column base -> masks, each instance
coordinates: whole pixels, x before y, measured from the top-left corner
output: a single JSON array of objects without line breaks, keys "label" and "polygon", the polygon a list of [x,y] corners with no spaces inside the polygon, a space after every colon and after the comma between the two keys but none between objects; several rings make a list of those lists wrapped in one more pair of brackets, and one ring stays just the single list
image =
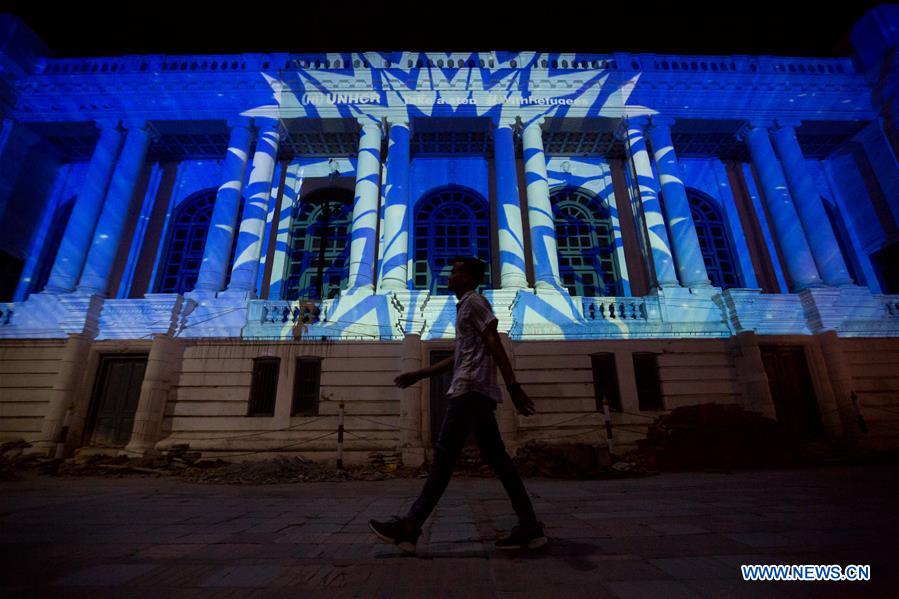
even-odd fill
[{"label": "column base", "polygon": [[809,329],[814,333],[820,333],[830,330],[836,331],[842,335],[882,334],[899,332],[899,324],[884,318],[884,306],[867,288],[854,286],[830,287],[824,286],[805,289],[798,294]]}]

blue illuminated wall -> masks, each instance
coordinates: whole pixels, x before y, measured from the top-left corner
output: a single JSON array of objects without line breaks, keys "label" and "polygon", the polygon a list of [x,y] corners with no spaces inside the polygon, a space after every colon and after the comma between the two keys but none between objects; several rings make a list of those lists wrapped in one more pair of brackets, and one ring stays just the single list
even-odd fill
[{"label": "blue illuminated wall", "polygon": [[[185,336],[370,338],[394,340],[415,332],[427,339],[451,337],[455,300],[433,284],[446,265],[436,259],[441,226],[425,221],[424,203],[462,189],[475,204],[442,252],[483,253],[491,270],[487,295],[511,336],[524,339],[659,336],[727,336],[745,329],[741,309],[782,317],[781,332],[811,332],[802,310],[822,301],[790,278],[799,268],[824,271],[827,261],[814,228],[832,222],[842,258],[869,299],[870,314],[885,310],[883,264],[873,260],[899,238],[899,177],[893,140],[895,124],[881,108],[885,99],[848,59],[542,53],[529,51],[454,53],[389,52],[120,57],[91,59],[18,58],[17,93],[0,137],[0,250],[22,259],[22,275],[5,313],[9,335],[64,336],[67,326],[100,327],[99,335],[124,338],[133,330],[115,320],[135,307],[148,324],[170,309],[171,333]],[[308,277],[315,257],[296,255],[295,217],[337,180],[353,198],[340,260],[346,265],[345,288],[322,299],[288,289],[289,276]],[[92,194],[103,215],[86,237],[91,237],[78,289],[42,289],[69,205]],[[184,254],[191,270],[207,268],[197,290],[161,284],[177,264],[166,264],[183,204],[200,196],[227,212],[209,227],[216,242]],[[733,276],[705,281],[699,248],[711,234],[727,242],[710,266],[726,263]],[[96,147],[109,150],[107,187],[85,174]],[[757,296],[767,263],[754,253],[758,244],[766,250],[779,299]],[[561,198],[577,198],[592,214],[589,227],[579,225],[576,206],[559,206]],[[700,243],[688,199],[707,208]],[[298,303],[314,299],[316,315],[298,328]],[[571,231],[605,245],[573,251]],[[648,276],[652,285],[646,298],[633,298],[634,281]],[[482,234],[484,238],[466,245],[461,237]],[[611,163],[622,165],[618,182]]]}]

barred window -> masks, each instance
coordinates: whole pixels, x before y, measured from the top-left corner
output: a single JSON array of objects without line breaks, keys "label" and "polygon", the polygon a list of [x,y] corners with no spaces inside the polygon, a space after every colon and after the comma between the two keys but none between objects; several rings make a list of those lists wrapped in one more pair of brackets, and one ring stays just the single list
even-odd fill
[{"label": "barred window", "polygon": [[621,404],[617,373],[614,353],[606,352],[591,354],[591,363],[593,375],[596,409],[599,413],[603,411],[602,403],[603,397],[608,403],[610,411],[621,412]]},{"label": "barred window", "polygon": [[328,188],[315,192],[304,198],[296,205],[291,226],[285,277],[286,283],[285,299],[291,300],[304,299],[326,299],[335,297],[346,284],[349,273],[349,237],[352,215],[353,192],[342,188]]},{"label": "barred window", "polygon": [[433,192],[419,202],[415,215],[414,240],[414,285],[416,289],[427,289],[436,294],[448,294],[447,282],[454,258],[462,256],[477,257],[487,265],[484,278],[484,287],[491,289],[490,224],[488,203],[474,191],[460,186],[450,186]]},{"label": "barred window", "polygon": [[724,289],[742,286],[737,269],[737,262],[725,221],[715,201],[694,189],[688,189],[687,193],[691,211],[702,255],[710,281],[715,286]]},{"label": "barred window", "polygon": [[273,416],[277,391],[280,359],[273,357],[254,358],[251,385],[247,416]]},{"label": "barred window", "polygon": [[656,354],[647,352],[636,352],[632,354],[637,389],[639,410],[664,410]]},{"label": "barred window", "polygon": [[296,365],[292,409],[292,415],[300,415],[304,416],[319,415],[319,397],[321,370],[321,359],[313,357],[297,358]]},{"label": "barred window", "polygon": [[609,212],[596,197],[578,188],[564,188],[554,192],[551,196],[558,252],[560,276],[563,285],[572,295],[589,297],[621,295],[620,272],[616,257],[614,229]]},{"label": "barred window", "polygon": [[[197,193],[181,202],[177,207],[170,224],[164,256],[157,280],[156,293],[183,293],[194,289],[202,262],[205,244],[213,212],[217,192],[214,188]],[[235,232],[228,264],[232,264],[238,236]],[[241,200],[238,214],[242,213],[243,200]],[[230,280],[230,268],[228,268],[226,282]]]}]

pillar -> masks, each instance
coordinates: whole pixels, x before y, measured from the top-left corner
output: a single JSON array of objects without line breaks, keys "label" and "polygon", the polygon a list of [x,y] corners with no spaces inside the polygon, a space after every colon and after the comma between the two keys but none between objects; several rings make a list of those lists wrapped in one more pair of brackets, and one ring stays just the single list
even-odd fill
[{"label": "pillar", "polygon": [[[87,416],[88,402],[83,405],[75,404],[85,373],[85,367],[92,342],[91,336],[80,334],[70,334],[66,342],[51,392],[47,412],[42,423],[40,442],[35,443],[34,451],[53,456],[56,445],[64,420],[67,409],[72,408],[77,412],[77,421],[84,422]],[[75,430],[80,430],[84,427],[69,427]],[[71,441],[73,434],[67,439]]]},{"label": "pillar", "polygon": [[218,190],[205,244],[203,257],[196,285],[196,291],[217,292],[224,289],[239,212],[243,183],[253,135],[251,119],[241,118],[231,122],[231,133],[227,152],[224,160],[222,182]]},{"label": "pillar", "polygon": [[101,132],[89,163],[83,186],[79,193],[63,235],[45,290],[51,293],[65,293],[73,291],[77,285],[98,220],[121,146],[124,135],[117,122],[105,122],[100,124]]},{"label": "pillar", "polygon": [[379,289],[388,290],[408,290],[408,246],[410,221],[409,210],[409,191],[410,133],[408,121],[399,119],[390,123],[386,172],[385,197],[382,213],[384,224],[383,245],[383,257],[380,267]]},{"label": "pillar", "polygon": [[655,287],[678,287],[678,281],[674,266],[670,240],[668,235],[659,200],[657,183],[652,169],[643,132],[646,122],[646,118],[634,118],[625,120],[623,133],[627,158],[631,165],[639,200],[638,204],[646,230],[655,278]]},{"label": "pillar", "polygon": [[677,275],[682,285],[689,287],[707,286],[711,284],[707,273],[685,187],[681,175],[671,136],[672,119],[653,116],[648,132],[653,151],[654,158],[659,174],[659,180],[664,203],[664,209],[677,268]]},{"label": "pillar", "polygon": [[738,133],[746,142],[763,190],[763,198],[768,209],[777,240],[787,264],[787,268],[793,284],[793,292],[822,284],[810,249],[785,179],[783,172],[772,147],[766,123],[750,122]]},{"label": "pillar", "polygon": [[247,187],[247,199],[245,203],[239,230],[234,262],[228,290],[255,297],[257,277],[270,198],[271,188],[280,137],[280,122],[276,120],[268,120],[265,124],[261,124],[257,140],[250,177]]},{"label": "pillar", "polygon": [[523,153],[526,183],[526,191],[534,268],[535,287],[561,289],[554,219],[549,194],[548,180],[541,126],[544,118],[539,117],[525,124],[523,135]]},{"label": "pillar", "polygon": [[376,232],[378,225],[378,210],[380,175],[380,152],[382,140],[382,133],[380,123],[367,119],[361,122],[362,128],[359,143],[353,211],[350,239],[350,261],[347,288],[365,287],[373,289],[374,277],[375,251],[377,246]]},{"label": "pillar", "polygon": [[153,452],[155,444],[162,438],[162,425],[168,396],[178,370],[177,366],[183,351],[182,341],[169,335],[154,335],[145,373],[135,414],[131,438],[126,448],[131,456],[148,454]]},{"label": "pillar", "polygon": [[508,120],[502,120],[494,131],[495,191],[497,207],[498,236],[500,263],[500,287],[504,289],[518,289],[527,288],[523,231],[521,216],[521,209],[514,150],[512,122]]},{"label": "pillar", "polygon": [[776,420],[776,412],[756,333],[752,331],[745,331],[736,335],[731,341],[735,368],[742,393],[742,407],[747,410],[758,412],[771,419]]},{"label": "pillar", "polygon": [[[847,358],[840,345],[840,340],[835,330],[829,330],[818,335],[819,344],[827,371],[829,386],[833,392],[836,410],[839,417],[843,439],[853,443],[857,442],[861,433],[851,397],[854,389],[853,379]],[[822,418],[826,424],[828,418]]]},{"label": "pillar", "polygon": [[122,235],[140,174],[144,166],[151,138],[149,127],[145,120],[126,124],[127,134],[121,154],[116,164],[94,234],[77,290],[87,294],[106,295],[109,283],[109,279],[120,245]]},{"label": "pillar", "polygon": [[816,185],[809,171],[795,132],[798,122],[778,120],[778,125],[773,131],[773,140],[787,179],[788,185],[812,254],[820,274],[826,284],[836,286],[853,284],[830,221],[828,217]]},{"label": "pillar", "polygon": [[[400,391],[401,395],[400,404],[400,448],[403,464],[407,466],[417,466],[425,461],[425,455],[421,432],[421,408],[422,386],[419,382]],[[402,357],[401,372],[412,372],[421,368],[421,340],[419,334],[406,334],[402,344]]]}]

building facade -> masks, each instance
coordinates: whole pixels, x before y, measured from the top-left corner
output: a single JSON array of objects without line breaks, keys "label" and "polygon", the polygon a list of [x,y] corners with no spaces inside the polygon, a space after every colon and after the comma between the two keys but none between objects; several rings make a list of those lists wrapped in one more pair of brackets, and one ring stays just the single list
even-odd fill
[{"label": "building facade", "polygon": [[506,401],[498,412],[504,437],[512,449],[529,440],[604,442],[603,401],[609,404],[619,449],[642,437],[651,418],[679,406],[710,402],[737,404],[775,419],[795,436],[833,438],[892,448],[899,438],[899,188],[894,7],[880,7],[855,26],[855,59],[521,53],[358,53],[48,58],[41,42],[13,17],[3,18],[3,126],[0,135],[0,228],[5,302],[0,306],[0,438],[27,438],[38,451],[53,451],[64,429],[67,451],[113,451],[142,456],[183,442],[208,455],[244,460],[286,452],[331,459],[337,451],[337,421],[343,417],[347,459],[364,460],[372,451],[399,452],[408,464],[425,460],[445,408],[446,380],[434,379],[400,391],[391,384],[397,373],[441,359],[452,346],[455,300],[445,287],[453,256],[478,256],[489,265],[484,288],[525,388],[535,399],[539,415],[521,419]]}]

